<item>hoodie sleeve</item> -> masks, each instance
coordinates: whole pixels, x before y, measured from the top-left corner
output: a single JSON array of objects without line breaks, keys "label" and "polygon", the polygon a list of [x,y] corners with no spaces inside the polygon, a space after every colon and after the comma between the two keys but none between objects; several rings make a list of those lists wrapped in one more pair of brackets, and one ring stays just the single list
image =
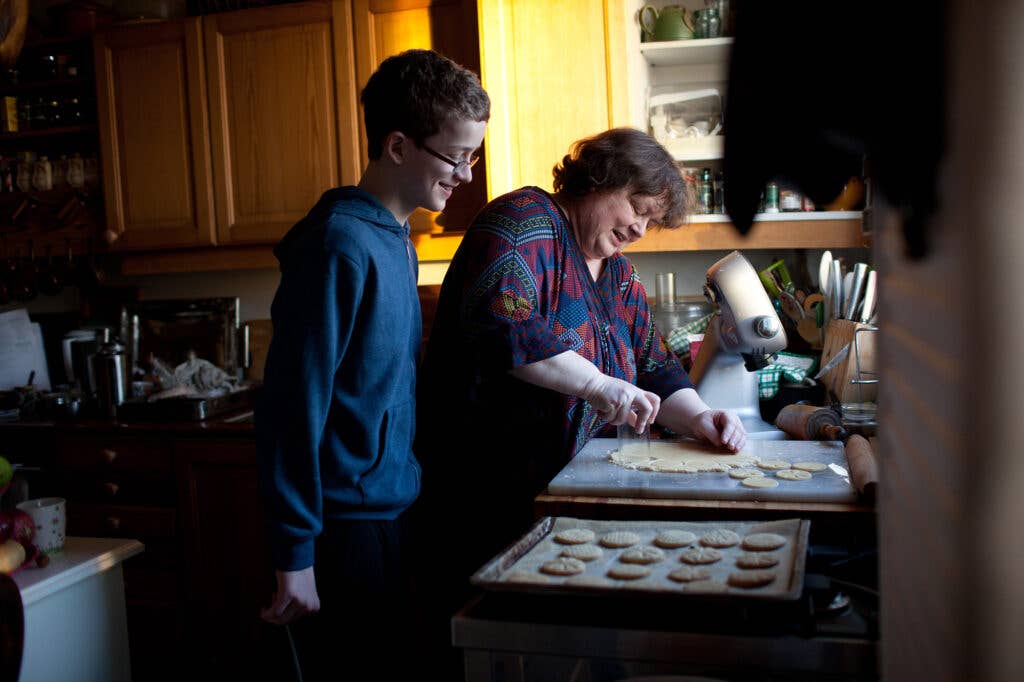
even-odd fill
[{"label": "hoodie sleeve", "polygon": [[256,416],[260,493],[268,526],[275,567],[280,570],[300,570],[314,564],[314,538],[321,532],[323,503],[320,481],[320,448],[332,400],[334,378],[349,341],[365,280],[356,264],[343,255],[319,247],[290,260],[289,268],[282,268],[281,281],[271,308],[273,336],[266,360],[262,401]]}]

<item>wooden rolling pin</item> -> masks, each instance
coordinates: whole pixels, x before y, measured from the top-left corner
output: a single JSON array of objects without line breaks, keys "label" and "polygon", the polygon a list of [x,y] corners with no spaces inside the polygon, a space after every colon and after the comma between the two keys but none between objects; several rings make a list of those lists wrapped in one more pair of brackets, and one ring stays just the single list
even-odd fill
[{"label": "wooden rolling pin", "polygon": [[784,431],[791,437],[798,440],[841,440],[845,442],[849,435],[842,425],[840,415],[834,410],[830,408],[823,408],[799,404],[793,404],[785,407],[778,413],[775,423],[777,427]]},{"label": "wooden rolling pin", "polygon": [[879,474],[877,462],[874,456],[872,447],[868,440],[862,436],[855,434],[848,437],[845,443],[845,452],[850,470],[851,483],[861,494],[867,500],[873,500],[875,496]]}]

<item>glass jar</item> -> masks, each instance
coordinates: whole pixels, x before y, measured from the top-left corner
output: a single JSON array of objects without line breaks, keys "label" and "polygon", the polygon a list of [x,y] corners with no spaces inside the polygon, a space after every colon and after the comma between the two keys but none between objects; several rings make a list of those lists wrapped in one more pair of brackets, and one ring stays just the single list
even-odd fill
[{"label": "glass jar", "polygon": [[85,169],[84,160],[79,153],[74,153],[68,160],[67,180],[69,185],[77,189],[82,189],[85,185]]},{"label": "glass jar", "polygon": [[53,189],[52,167],[47,156],[41,156],[35,163],[32,178],[32,187],[39,191],[47,191]]},{"label": "glass jar", "polygon": [[24,151],[18,153],[18,158],[16,184],[19,190],[23,192],[29,192],[32,188],[32,181],[36,156],[35,152],[29,151]]}]

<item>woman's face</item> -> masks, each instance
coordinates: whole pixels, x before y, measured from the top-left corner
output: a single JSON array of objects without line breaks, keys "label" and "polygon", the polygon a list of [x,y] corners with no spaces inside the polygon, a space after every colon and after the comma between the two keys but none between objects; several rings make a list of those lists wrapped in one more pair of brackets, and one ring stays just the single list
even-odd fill
[{"label": "woman's face", "polygon": [[664,209],[657,197],[632,193],[629,187],[609,192],[594,192],[578,201],[570,215],[576,239],[587,260],[591,262],[605,259],[621,251],[627,246],[643,237],[649,224],[656,223],[663,218]]}]

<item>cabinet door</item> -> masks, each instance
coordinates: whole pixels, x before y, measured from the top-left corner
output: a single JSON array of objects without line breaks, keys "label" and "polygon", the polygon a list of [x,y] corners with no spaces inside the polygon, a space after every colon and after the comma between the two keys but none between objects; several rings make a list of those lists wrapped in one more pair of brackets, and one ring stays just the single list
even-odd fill
[{"label": "cabinet door", "polygon": [[114,249],[140,249],[208,245],[214,242],[213,206],[205,80],[202,65],[202,43],[199,17],[180,20],[120,27],[97,33],[94,46],[99,119],[108,230],[115,238]]},{"label": "cabinet door", "polygon": [[[408,49],[433,49],[479,75],[478,33],[475,2],[471,0],[354,0],[354,40],[356,48],[356,75],[360,91],[383,60]],[[485,163],[480,162],[473,169],[474,181],[458,189],[449,200],[444,211],[440,213],[417,209],[410,218],[410,224],[414,232],[439,232],[443,230],[464,230],[486,201]],[[358,121],[361,144],[360,160],[365,165],[367,161],[365,130],[361,109]]]},{"label": "cabinet door", "polygon": [[259,609],[269,605],[275,581],[264,534],[264,521],[258,496],[255,444],[253,440],[219,440],[200,438],[192,440],[180,439],[175,445],[179,480],[182,484],[180,501],[187,572],[190,651],[208,679],[291,679],[291,672],[281,666],[290,661],[284,629],[262,622]]},{"label": "cabinet door", "polygon": [[625,118],[622,102],[628,93],[615,91],[621,77],[626,13],[620,0],[595,3],[590,0],[479,0],[481,65],[484,86],[495,104],[486,137],[488,196],[493,197],[528,184],[551,189],[553,166],[562,159],[573,141],[608,129]]},{"label": "cabinet door", "polygon": [[275,242],[310,209],[325,189],[358,180],[358,152],[355,142],[355,96],[351,79],[350,13],[349,2],[319,3],[309,2],[217,14],[204,17],[204,27],[211,116],[213,161],[217,203],[217,232],[220,243]]}]

